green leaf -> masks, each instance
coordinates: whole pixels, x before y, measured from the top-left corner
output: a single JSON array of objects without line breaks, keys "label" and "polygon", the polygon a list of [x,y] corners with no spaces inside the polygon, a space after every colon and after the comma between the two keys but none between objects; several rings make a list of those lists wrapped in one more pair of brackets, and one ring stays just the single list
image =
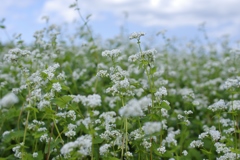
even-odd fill
[{"label": "green leaf", "polygon": [[69,91],[71,89],[65,85],[61,83],[62,90]]},{"label": "green leaf", "polygon": [[37,108],[32,107],[28,106],[30,107],[26,107],[25,110],[28,111],[32,111],[36,113],[38,113],[39,112]]},{"label": "green leaf", "polygon": [[208,151],[204,149],[201,149],[202,152],[206,155],[211,155],[213,153],[210,151]]},{"label": "green leaf", "polygon": [[46,154],[47,153],[50,151],[50,152],[57,146],[61,143],[61,140],[59,139],[55,141],[54,140],[50,142],[50,147],[49,144],[45,145],[44,153]]},{"label": "green leaf", "polygon": [[234,148],[230,149],[233,153],[235,153],[240,154],[240,150],[238,149],[232,149]]},{"label": "green leaf", "polygon": [[68,102],[70,102],[73,98],[69,96],[66,95],[58,98],[53,99],[52,102],[59,106],[59,107],[64,108]]},{"label": "green leaf", "polygon": [[93,144],[99,144],[103,142],[103,141],[104,140],[99,137],[94,137],[93,142]]},{"label": "green leaf", "polygon": [[10,142],[11,140],[20,138],[24,136],[24,130],[19,130],[21,131],[14,131],[10,133],[9,134],[4,136],[3,141],[6,142]]},{"label": "green leaf", "polygon": [[157,67],[154,67],[150,69],[150,74],[152,75],[157,71]]},{"label": "green leaf", "polygon": [[0,25],[0,28],[5,29],[6,27],[4,25]]},{"label": "green leaf", "polygon": [[170,110],[171,108],[167,102],[166,101],[162,101],[160,105],[160,107],[166,109],[166,110]]}]

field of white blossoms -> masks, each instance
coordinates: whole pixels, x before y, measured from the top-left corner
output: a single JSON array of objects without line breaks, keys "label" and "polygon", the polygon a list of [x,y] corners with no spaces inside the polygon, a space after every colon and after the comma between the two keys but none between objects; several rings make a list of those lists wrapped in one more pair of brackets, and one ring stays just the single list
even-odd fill
[{"label": "field of white blossoms", "polygon": [[49,25],[34,34],[35,41],[30,45],[25,45],[23,40],[18,37],[12,42],[7,44],[0,43],[0,160],[44,160],[153,160],[231,160],[240,159],[240,65],[240,51],[230,48],[226,39],[212,43],[206,39],[206,44],[194,40],[180,46],[172,39],[166,38],[164,32],[159,33],[158,38],[164,42],[154,48],[141,42],[147,37],[143,32],[138,32],[127,35],[122,34],[105,41],[97,38],[85,19],[85,24],[79,27],[67,42],[61,26]]}]

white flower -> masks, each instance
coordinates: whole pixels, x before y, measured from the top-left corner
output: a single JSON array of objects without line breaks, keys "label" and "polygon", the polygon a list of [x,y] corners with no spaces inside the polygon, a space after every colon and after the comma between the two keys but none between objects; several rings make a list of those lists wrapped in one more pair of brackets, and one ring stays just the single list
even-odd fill
[{"label": "white flower", "polygon": [[119,113],[121,116],[126,117],[131,117],[142,116],[144,115],[140,105],[138,101],[135,99],[133,99],[129,101],[124,107],[120,108]]},{"label": "white flower", "polygon": [[100,95],[96,94],[92,94],[94,95],[88,95],[87,97],[83,96],[82,95],[81,100],[83,104],[83,105],[91,108],[94,108],[101,105],[101,99]]},{"label": "white flower", "polygon": [[221,135],[219,131],[215,130],[210,130],[209,133],[214,141],[216,141],[220,139]]},{"label": "white flower", "polygon": [[240,100],[235,100],[233,101],[228,103],[228,106],[230,106],[229,110],[230,112],[234,110],[235,111],[236,110],[240,110]]},{"label": "white flower", "polygon": [[142,141],[141,145],[144,146],[145,149],[149,149],[152,145],[149,141],[148,143],[146,139],[143,139],[143,143]]},{"label": "white flower", "polygon": [[13,93],[10,93],[6,95],[0,100],[0,110],[2,106],[3,107],[11,106],[16,103],[18,103],[19,100],[17,96]]},{"label": "white flower", "polygon": [[154,95],[160,99],[162,96],[166,96],[167,95],[167,91],[165,87],[163,87],[159,88],[159,89]]},{"label": "white flower", "polygon": [[197,147],[198,148],[203,146],[203,142],[200,140],[195,140],[190,143],[190,147],[193,148]]},{"label": "white flower", "polygon": [[104,50],[106,51],[102,52],[102,56],[105,57],[115,58],[119,56],[121,52],[119,49],[115,49],[111,50]]},{"label": "white flower", "polygon": [[36,152],[35,151],[32,155],[34,159],[35,158],[38,157],[38,153]]},{"label": "white flower", "polygon": [[130,35],[129,39],[132,40],[130,39],[135,39],[140,40],[140,37],[145,35],[145,33],[141,32],[134,32]]},{"label": "white flower", "polygon": [[142,128],[145,134],[148,135],[158,132],[161,130],[161,122],[146,122]]},{"label": "white flower", "polygon": [[55,83],[52,84],[52,89],[58,92],[60,92],[62,88],[59,82]]},{"label": "white flower", "polygon": [[188,152],[185,150],[181,153],[185,156],[187,156]]},{"label": "white flower", "polygon": [[60,151],[61,151],[61,154],[66,155],[67,155],[76,148],[78,153],[79,153],[84,156],[90,155],[91,153],[92,142],[92,138],[91,135],[84,135],[80,137],[75,140],[77,141],[67,143],[62,147]]},{"label": "white flower", "polygon": [[162,154],[163,154],[167,151],[166,150],[165,146],[163,146],[159,148],[158,147],[157,151]]},{"label": "white flower", "polygon": [[213,112],[222,110],[227,109],[227,105],[225,104],[224,99],[223,101],[222,99],[218,101],[208,107],[208,109],[212,110]]},{"label": "white flower", "polygon": [[99,149],[99,151],[100,155],[104,155],[104,154],[108,153],[109,150],[107,149],[112,146],[109,144],[106,144],[102,145]]}]

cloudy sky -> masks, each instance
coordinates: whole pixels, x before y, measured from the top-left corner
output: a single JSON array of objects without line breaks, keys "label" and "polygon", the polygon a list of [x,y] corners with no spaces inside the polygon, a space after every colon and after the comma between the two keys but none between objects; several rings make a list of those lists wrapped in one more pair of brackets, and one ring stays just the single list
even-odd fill
[{"label": "cloudy sky", "polygon": [[[104,38],[108,38],[112,37],[120,32],[120,28],[123,24],[129,33],[136,31],[142,31],[148,34],[155,34],[162,30],[167,30],[167,34],[170,36],[193,38],[201,35],[198,31],[199,24],[206,22],[206,29],[210,37],[219,38],[227,34],[231,37],[229,38],[237,41],[240,36],[240,0],[78,0],[79,7],[81,12],[84,17],[91,13],[90,24],[94,30],[94,33],[100,35]],[[15,34],[21,33],[23,39],[28,42],[32,41],[34,31],[39,30],[45,26],[44,21],[40,18],[43,16],[50,16],[50,23],[61,24],[65,22],[71,23],[76,19],[81,20],[75,10],[68,7],[76,1],[74,0],[8,0],[0,4],[0,19],[5,18],[4,24],[9,35],[11,38]],[[4,41],[9,38],[3,30],[0,30],[0,40]]]}]

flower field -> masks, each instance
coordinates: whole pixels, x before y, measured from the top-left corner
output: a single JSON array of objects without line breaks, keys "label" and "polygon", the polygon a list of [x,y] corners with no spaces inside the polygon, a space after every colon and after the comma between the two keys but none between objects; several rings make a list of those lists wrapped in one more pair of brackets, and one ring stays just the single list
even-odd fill
[{"label": "flower field", "polygon": [[30,45],[25,45],[23,40],[18,37],[13,42],[0,45],[0,160],[13,160],[17,159],[32,160],[138,160],[226,160],[240,159],[240,73],[240,51],[229,46],[226,38],[213,43],[206,40],[206,44],[194,40],[180,45],[172,39],[166,37],[164,32],[159,33],[158,37],[163,43],[153,47],[142,42],[146,36],[144,32],[135,32],[131,34],[121,34],[107,40],[102,40],[96,36],[86,22],[77,29],[68,42],[60,26],[54,25],[48,25],[34,34],[35,41]]}]

